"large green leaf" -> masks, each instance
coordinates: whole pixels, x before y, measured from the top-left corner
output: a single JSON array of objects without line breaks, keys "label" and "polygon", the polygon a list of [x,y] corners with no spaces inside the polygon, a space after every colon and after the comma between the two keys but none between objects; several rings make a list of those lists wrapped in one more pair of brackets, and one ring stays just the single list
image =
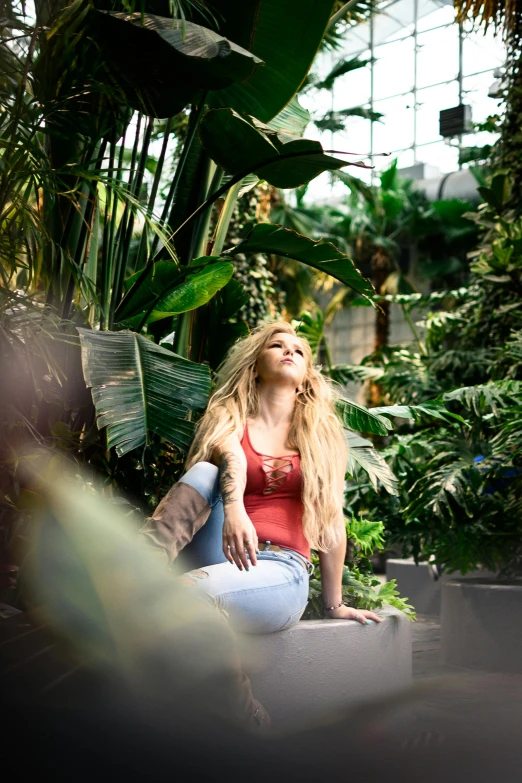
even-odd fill
[{"label": "large green leaf", "polygon": [[234,265],[228,262],[217,262],[207,266],[201,271],[188,277],[185,282],[160,299],[155,306],[149,318],[149,322],[156,321],[166,317],[193,310],[207,303],[214,295],[218,291],[228,283],[234,273]]},{"label": "large green leaf", "polygon": [[194,99],[199,90],[219,90],[238,80],[248,80],[261,62],[259,58],[216,32],[194,23],[145,13],[115,13],[94,11],[92,20],[96,42],[101,47],[107,63],[130,104],[136,108],[157,117],[171,117],[179,112]]},{"label": "large green leaf", "polygon": [[386,417],[373,412],[369,409],[350,400],[342,399],[337,402],[337,409],[345,427],[360,432],[365,432],[380,435],[386,435],[394,427]]},{"label": "large green leaf", "polygon": [[311,116],[308,110],[301,106],[297,96],[294,96],[287,106],[275,117],[268,123],[269,127],[281,134],[285,134],[295,137],[302,137],[306,128],[311,120]]},{"label": "large green leaf", "polygon": [[312,267],[328,274],[364,296],[372,296],[374,291],[370,281],[363,277],[350,258],[336,248],[332,243],[321,240],[313,240],[275,224],[265,223],[256,225],[247,238],[223,255],[242,253],[266,253],[295,259]]},{"label": "large green leaf", "polygon": [[384,533],[384,526],[382,522],[373,520],[363,519],[358,519],[352,516],[350,520],[345,520],[345,526],[348,538],[353,540],[363,553],[371,555],[377,546],[380,550],[385,548]]},{"label": "large green leaf", "polygon": [[119,456],[148,443],[150,432],[154,432],[182,450],[188,449],[193,438],[194,424],[186,419],[188,411],[204,409],[210,390],[210,379],[208,367],[187,360],[133,332],[99,332],[78,328],[81,342],[83,370],[86,383],[91,388],[99,428],[107,427],[108,448],[114,446]]},{"label": "large green leaf", "polygon": [[[195,309],[208,302],[214,294],[229,282],[234,270],[233,264],[227,261],[218,261],[209,256],[194,260],[193,265],[206,264],[202,270],[187,275],[190,271],[190,267],[181,268],[170,262],[160,261],[153,265],[149,274],[126,301],[121,313],[117,313],[119,320],[133,326],[139,325],[148,311],[146,322],[152,322]],[[129,288],[142,272],[138,272],[126,281]],[[182,282],[181,275],[186,276]]]},{"label": "large green leaf", "polygon": [[126,279],[124,285],[126,292],[131,292],[117,311],[117,319],[121,322],[128,318],[144,311],[146,307],[152,303],[155,298],[171,286],[176,285],[180,278],[180,266],[172,261],[159,261],[152,265],[148,271],[147,276],[143,278],[138,288],[133,287],[142,275],[142,269]]},{"label": "large green leaf", "polygon": [[393,417],[411,419],[418,421],[426,417],[431,417],[445,421],[457,421],[461,423],[465,421],[460,415],[453,413],[446,408],[442,400],[431,400],[415,405],[396,405],[372,408],[371,412],[375,414]]},{"label": "large green leaf", "polygon": [[231,175],[254,172],[258,177],[279,188],[294,188],[307,183],[323,171],[340,169],[349,163],[325,154],[319,142],[307,139],[294,138],[284,134],[280,134],[272,128],[246,115],[241,115],[230,108],[208,110],[202,118],[199,130],[201,140],[205,148],[215,162]]},{"label": "large green leaf", "polygon": [[348,456],[346,469],[352,476],[356,476],[358,467],[362,468],[368,475],[371,483],[375,490],[377,490],[380,482],[391,495],[398,495],[397,487],[398,483],[397,479],[382,456],[376,451],[371,442],[348,430],[345,430],[345,439],[347,447]]},{"label": "large green leaf", "polygon": [[267,123],[282,110],[298,90],[307,75],[322,39],[334,6],[333,0],[257,0],[214,0],[211,7],[223,20],[220,26],[221,33],[254,53],[265,62],[263,68],[258,68],[248,81],[237,83],[212,95],[215,105],[229,106],[252,115]]}]

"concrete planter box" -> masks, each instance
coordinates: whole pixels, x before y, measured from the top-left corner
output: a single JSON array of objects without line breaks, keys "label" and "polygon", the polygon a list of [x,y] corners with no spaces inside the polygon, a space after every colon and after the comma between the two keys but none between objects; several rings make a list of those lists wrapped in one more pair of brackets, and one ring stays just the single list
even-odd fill
[{"label": "concrete planter box", "polygon": [[441,659],[446,665],[499,672],[522,674],[522,580],[498,581],[482,578],[448,579],[442,586],[441,635]]},{"label": "concrete planter box", "polygon": [[412,667],[411,622],[400,612],[392,607],[386,607],[378,612],[384,619],[382,623],[363,626],[353,621],[320,620],[316,621],[302,621],[290,630],[263,636],[240,636],[244,667],[251,680],[254,694],[263,704],[271,716],[274,726],[294,728],[320,718],[322,714],[328,713],[407,688],[411,685]]},{"label": "concrete planter box", "polygon": [[485,570],[471,572],[465,576],[457,572],[442,575],[436,581],[430,574],[430,568],[427,563],[415,564],[413,558],[407,559],[387,559],[386,564],[386,574],[387,582],[395,578],[401,596],[408,598],[418,614],[428,616],[439,617],[441,610],[441,585],[453,578],[466,579],[484,576],[488,578],[494,578],[494,574]]}]

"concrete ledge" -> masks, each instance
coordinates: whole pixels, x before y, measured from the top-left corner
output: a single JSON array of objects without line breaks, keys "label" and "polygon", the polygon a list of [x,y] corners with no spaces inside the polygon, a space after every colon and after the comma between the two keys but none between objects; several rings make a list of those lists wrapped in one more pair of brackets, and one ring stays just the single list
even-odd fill
[{"label": "concrete ledge", "polygon": [[452,579],[468,579],[478,577],[495,578],[494,574],[485,570],[481,570],[469,573],[464,576],[458,572],[451,574],[444,574],[435,580],[430,574],[430,568],[427,563],[415,564],[413,558],[399,559],[387,559],[386,566],[386,574],[387,582],[395,578],[401,596],[408,598],[417,613],[426,616],[439,617],[441,610],[441,585]]},{"label": "concrete ledge", "polygon": [[243,665],[251,680],[254,694],[263,704],[271,716],[274,726],[295,727],[319,719],[323,714],[351,707],[358,703],[407,688],[411,685],[412,671],[411,622],[400,612],[392,607],[386,607],[378,612],[384,619],[382,623],[363,626],[353,621],[322,620],[318,621],[302,621],[290,630],[264,636],[240,636]]},{"label": "concrete ledge", "polygon": [[442,586],[441,635],[441,659],[446,665],[497,672],[522,674],[522,635],[520,631],[522,619],[522,580],[512,581],[494,581],[481,578],[467,579],[448,579]]}]

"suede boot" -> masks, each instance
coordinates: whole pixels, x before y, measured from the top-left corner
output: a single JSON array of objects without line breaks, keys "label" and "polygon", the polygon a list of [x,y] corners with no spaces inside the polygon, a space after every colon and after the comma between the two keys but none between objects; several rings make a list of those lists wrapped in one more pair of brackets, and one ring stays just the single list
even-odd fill
[{"label": "suede boot", "polygon": [[[147,518],[139,533],[146,537],[148,543],[156,549],[166,563],[170,566],[180,553],[190,542],[207,521],[211,511],[210,505],[200,493],[188,484],[178,481],[160,502],[151,517]],[[248,725],[258,730],[267,730],[270,726],[270,718],[263,706],[253,696],[249,679],[242,670],[239,659],[234,662],[230,696],[237,714],[244,716]]]},{"label": "suede boot", "polygon": [[139,533],[145,536],[150,544],[162,552],[166,561],[169,566],[182,550],[206,522],[210,514],[211,509],[209,504],[200,493],[188,484],[181,482],[177,482],[160,502],[154,511],[151,517],[147,518]]}]

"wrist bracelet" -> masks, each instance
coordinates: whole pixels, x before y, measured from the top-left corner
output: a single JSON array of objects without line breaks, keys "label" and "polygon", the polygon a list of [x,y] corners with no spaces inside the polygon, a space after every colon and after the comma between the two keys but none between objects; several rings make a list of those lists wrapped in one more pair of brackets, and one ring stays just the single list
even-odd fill
[{"label": "wrist bracelet", "polygon": [[341,601],[338,605],[332,606],[324,606],[325,610],[330,611],[339,608],[344,605],[345,605],[344,601]]}]

